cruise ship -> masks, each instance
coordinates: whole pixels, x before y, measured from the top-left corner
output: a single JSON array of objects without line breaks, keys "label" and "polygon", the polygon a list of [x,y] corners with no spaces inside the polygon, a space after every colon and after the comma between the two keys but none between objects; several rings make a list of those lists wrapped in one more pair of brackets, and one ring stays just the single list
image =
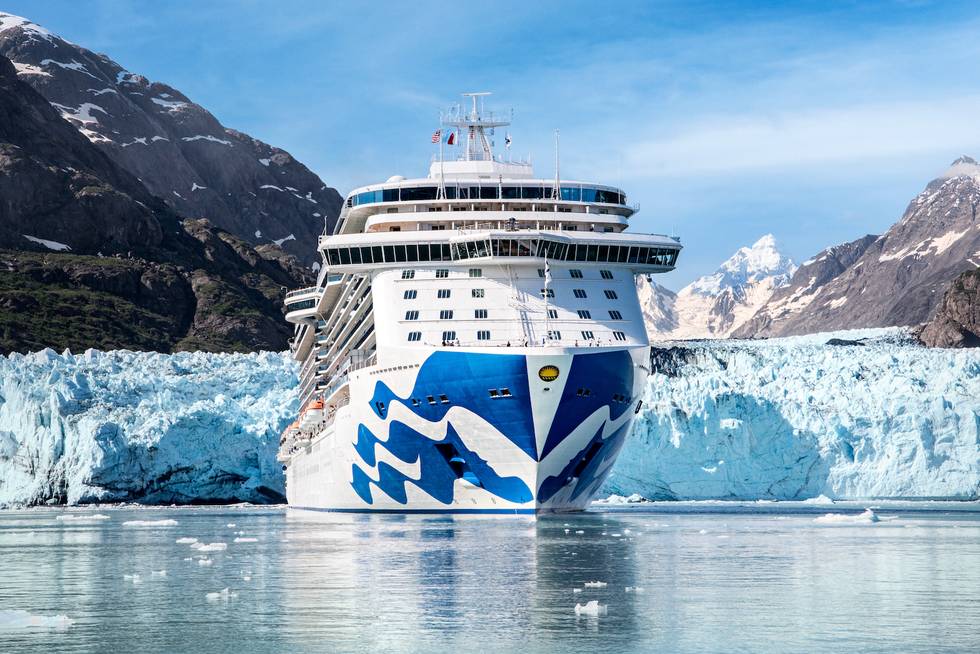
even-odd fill
[{"label": "cruise ship", "polygon": [[440,116],[441,127],[431,141],[439,147],[424,178],[392,177],[383,183],[359,188],[348,194],[333,232],[320,237],[318,247],[324,260],[315,286],[288,293],[285,319],[295,324],[293,355],[301,364],[299,388],[301,414],[282,436],[280,451],[290,508],[347,512],[512,513],[544,514],[584,510],[600,490],[627,438],[650,371],[650,350],[636,291],[635,276],[672,271],[681,247],[678,238],[627,232],[629,219],[639,210],[618,187],[559,179],[557,131],[554,179],[535,178],[530,161],[494,154],[493,147],[513,115],[483,110],[484,93],[473,93]]}]

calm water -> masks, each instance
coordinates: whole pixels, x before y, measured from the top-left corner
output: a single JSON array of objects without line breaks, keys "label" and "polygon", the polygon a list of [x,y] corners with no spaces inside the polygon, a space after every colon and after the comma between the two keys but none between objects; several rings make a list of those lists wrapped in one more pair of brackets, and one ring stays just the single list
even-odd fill
[{"label": "calm water", "polygon": [[[635,507],[554,518],[498,517],[351,516],[288,511],[280,507],[39,509],[0,511],[0,612],[22,609],[39,616],[67,615],[75,623],[67,628],[0,628],[1,652],[573,652],[960,652],[980,649],[980,507],[973,504],[925,512],[901,506],[876,510],[884,520],[874,524],[827,524],[787,506],[735,508],[733,513],[717,514],[718,506],[673,506],[668,514]],[[186,537],[228,544],[225,550],[200,551],[174,541]],[[607,606],[606,616],[575,615],[574,606],[593,599]],[[178,525],[123,525],[132,521],[175,520]],[[108,519],[58,519],[98,514]],[[858,514],[864,506],[851,505],[842,510]],[[605,582],[606,587],[587,587],[586,582]]]}]

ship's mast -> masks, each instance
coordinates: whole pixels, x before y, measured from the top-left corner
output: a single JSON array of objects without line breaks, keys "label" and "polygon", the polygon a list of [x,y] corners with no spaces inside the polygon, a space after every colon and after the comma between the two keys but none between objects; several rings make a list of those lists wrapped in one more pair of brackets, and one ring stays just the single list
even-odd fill
[{"label": "ship's mast", "polygon": [[493,156],[490,143],[485,132],[486,128],[504,127],[510,125],[511,115],[501,116],[494,112],[485,112],[483,106],[483,96],[491,95],[489,92],[464,94],[460,97],[471,97],[473,101],[472,109],[468,113],[460,102],[445,115],[440,115],[440,121],[443,126],[452,127],[461,133],[465,133],[466,143],[466,161],[493,161]]}]

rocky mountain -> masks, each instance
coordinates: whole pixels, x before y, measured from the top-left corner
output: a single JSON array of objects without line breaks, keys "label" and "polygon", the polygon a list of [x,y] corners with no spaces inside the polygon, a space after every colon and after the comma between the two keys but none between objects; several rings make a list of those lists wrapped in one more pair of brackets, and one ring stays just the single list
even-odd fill
[{"label": "rocky mountain", "polygon": [[101,349],[248,351],[258,349],[284,350],[291,331],[281,317],[285,288],[311,283],[311,274],[278,246],[263,247],[263,256],[242,239],[203,220],[184,219],[69,124],[47,100],[20,79],[12,62],[0,55],[0,352],[25,352],[50,347],[83,351],[90,346]]},{"label": "rocky mountain", "polygon": [[919,330],[917,336],[920,342],[929,347],[955,348],[964,347],[980,347],[980,269],[974,269],[963,273],[956,279],[944,295],[940,306],[932,320]]},{"label": "rocky mountain", "polygon": [[641,277],[637,283],[648,334],[652,341],[681,339],[724,338],[750,318],[775,292],[787,283],[796,269],[792,259],[780,242],[773,235],[766,235],[750,247],[741,248],[711,275],[700,278],[676,294]]},{"label": "rocky mountain", "polygon": [[275,242],[308,266],[321,260],[315,249],[317,236],[335,223],[343,198],[287,152],[222,126],[215,117],[174,88],[130,72],[107,57],[71,43],[25,19],[0,12],[0,53],[13,61],[19,79],[31,85],[73,126],[116,164],[138,178],[152,194],[161,198],[174,212],[184,218],[205,219],[256,247]]},{"label": "rocky mountain", "polygon": [[870,236],[827,250],[801,266],[787,287],[779,291],[744,325],[731,334],[735,337],[775,337],[858,328],[918,325],[927,321],[936,313],[948,288],[963,272],[980,267],[980,234],[977,210],[980,199],[980,163],[964,155],[955,161],[945,173],[928,184],[925,191],[912,200],[901,220],[879,237]]}]

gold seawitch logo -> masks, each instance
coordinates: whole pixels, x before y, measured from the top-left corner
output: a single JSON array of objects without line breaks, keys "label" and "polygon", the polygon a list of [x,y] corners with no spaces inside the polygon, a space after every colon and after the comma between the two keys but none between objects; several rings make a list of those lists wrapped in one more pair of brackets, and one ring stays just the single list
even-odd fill
[{"label": "gold seawitch logo", "polygon": [[552,365],[548,365],[541,368],[538,372],[540,379],[546,382],[554,381],[559,376],[560,372],[556,366]]}]

